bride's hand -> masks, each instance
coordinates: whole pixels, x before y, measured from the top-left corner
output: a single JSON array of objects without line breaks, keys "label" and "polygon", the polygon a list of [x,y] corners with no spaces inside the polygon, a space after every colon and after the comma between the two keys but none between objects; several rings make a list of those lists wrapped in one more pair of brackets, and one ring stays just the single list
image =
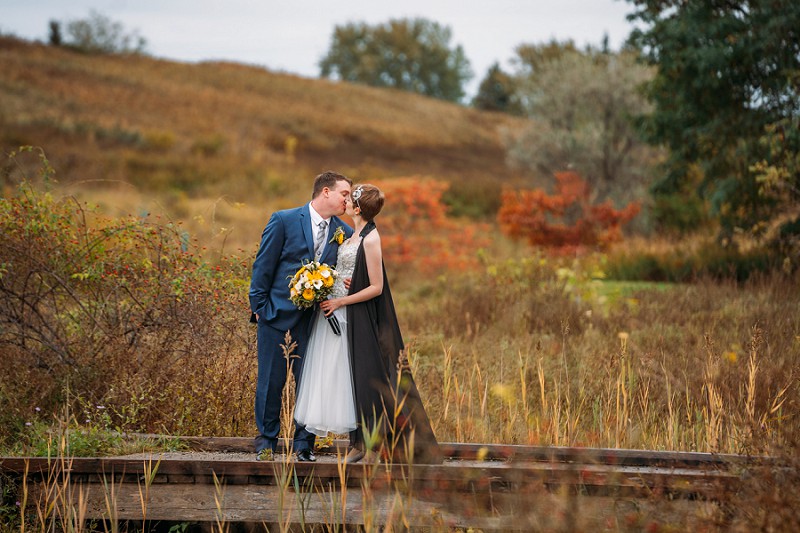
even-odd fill
[{"label": "bride's hand", "polygon": [[320,303],[320,309],[324,312],[325,316],[329,316],[335,310],[343,306],[342,298],[326,300]]}]

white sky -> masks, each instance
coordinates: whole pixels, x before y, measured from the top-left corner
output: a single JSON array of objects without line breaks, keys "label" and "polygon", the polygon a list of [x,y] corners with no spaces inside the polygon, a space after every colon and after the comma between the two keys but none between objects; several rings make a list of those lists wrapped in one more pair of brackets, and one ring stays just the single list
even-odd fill
[{"label": "white sky", "polygon": [[624,0],[485,0],[481,2],[450,0],[345,0],[337,2],[314,0],[217,0],[0,0],[0,32],[30,39],[47,40],[49,20],[67,21],[87,17],[92,9],[122,24],[128,33],[135,30],[146,39],[148,52],[157,57],[191,62],[215,59],[230,60],[311,77],[319,77],[318,61],[327,53],[334,27],[349,22],[383,23],[392,18],[423,17],[450,27],[453,35],[450,45],[463,47],[475,75],[467,86],[467,94],[472,95],[491,64],[498,60],[504,69],[510,70],[509,60],[519,44],[572,39],[581,47],[587,44],[599,45],[607,33],[613,50],[619,48],[633,27],[625,18],[634,8]]}]

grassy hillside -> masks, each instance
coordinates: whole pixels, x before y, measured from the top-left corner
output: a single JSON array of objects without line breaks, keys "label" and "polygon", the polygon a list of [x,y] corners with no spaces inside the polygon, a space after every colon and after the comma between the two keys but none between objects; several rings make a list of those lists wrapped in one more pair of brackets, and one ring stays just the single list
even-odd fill
[{"label": "grassy hillside", "polygon": [[519,182],[520,176],[505,165],[500,130],[520,126],[520,119],[474,110],[405,92],[352,85],[270,72],[261,68],[229,63],[187,64],[134,56],[92,56],[0,37],[0,145],[5,152],[25,143],[44,147],[62,183],[95,180],[117,180],[133,185],[138,191],[184,191],[195,197],[225,193],[241,201],[289,195],[301,181],[302,197],[308,194],[304,182],[323,169],[340,169],[359,180],[397,176],[422,175],[460,184],[449,194],[486,203],[486,191],[496,190],[499,181]]}]

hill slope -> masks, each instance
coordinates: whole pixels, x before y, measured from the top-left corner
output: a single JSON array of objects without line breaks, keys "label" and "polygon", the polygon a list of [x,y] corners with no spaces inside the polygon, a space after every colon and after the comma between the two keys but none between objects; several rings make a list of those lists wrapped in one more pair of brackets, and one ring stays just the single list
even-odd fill
[{"label": "hill slope", "polygon": [[25,143],[44,147],[63,181],[120,180],[151,191],[177,188],[193,192],[241,191],[246,194],[254,184],[266,179],[275,190],[286,177],[288,184],[328,168],[341,169],[363,179],[422,174],[482,190],[497,187],[498,181],[515,180],[515,173],[506,167],[499,134],[503,128],[517,128],[522,122],[512,117],[470,109],[409,93],[299,77],[238,64],[222,63],[187,64],[134,56],[91,56],[8,38],[0,38],[0,145],[5,152]]}]

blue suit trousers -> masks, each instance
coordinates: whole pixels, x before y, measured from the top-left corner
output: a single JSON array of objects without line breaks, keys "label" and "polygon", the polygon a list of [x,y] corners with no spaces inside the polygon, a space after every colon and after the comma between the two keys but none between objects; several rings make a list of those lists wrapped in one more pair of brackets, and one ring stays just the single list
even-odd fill
[{"label": "blue suit trousers", "polygon": [[[257,338],[258,368],[255,403],[255,417],[259,435],[255,440],[256,453],[265,448],[276,449],[280,430],[280,418],[283,394],[283,388],[287,378],[289,365],[295,378],[295,383],[299,383],[299,379],[302,374],[302,363],[309,337],[312,312],[304,312],[300,321],[289,331],[292,339],[297,345],[287,362],[284,350],[286,331],[279,330],[269,325],[262,317],[258,322]],[[305,449],[313,449],[315,436],[302,427],[295,423],[295,431],[292,445],[295,452]]]}]

